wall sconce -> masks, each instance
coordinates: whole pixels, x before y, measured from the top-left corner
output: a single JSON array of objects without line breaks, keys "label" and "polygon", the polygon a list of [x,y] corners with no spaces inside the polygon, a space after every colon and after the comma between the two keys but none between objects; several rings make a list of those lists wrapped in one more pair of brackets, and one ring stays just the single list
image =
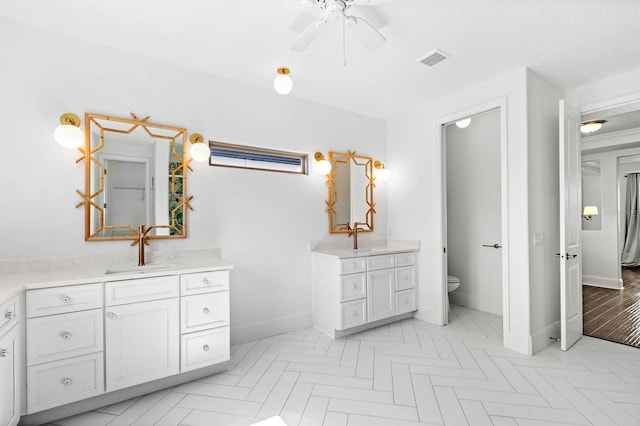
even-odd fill
[{"label": "wall sconce", "polygon": [[580,129],[581,133],[583,133],[587,134],[596,132],[601,129],[604,123],[606,123],[606,120],[590,120],[592,121],[587,121],[582,123]]},{"label": "wall sconce", "polygon": [[79,148],[85,144],[85,133],[79,128],[80,124],[80,120],[78,116],[72,113],[65,113],[60,118],[61,125],[56,128],[54,132],[54,137],[58,144],[68,149]]},{"label": "wall sconce", "polygon": [[292,80],[289,75],[290,71],[288,67],[281,67],[276,70],[278,74],[274,80],[274,88],[276,92],[282,95],[286,95],[290,93],[293,85]]},{"label": "wall sconce", "polygon": [[322,175],[326,175],[330,173],[332,169],[332,164],[327,160],[325,158],[323,154],[319,152],[314,153],[314,158],[316,161],[316,165],[315,169],[317,173]]},{"label": "wall sconce", "polygon": [[381,180],[379,181],[384,181],[388,180],[390,176],[390,172],[389,169],[385,168],[384,164],[377,160],[374,162],[374,166],[376,170],[376,179]]},{"label": "wall sconce", "polygon": [[592,216],[599,215],[597,206],[585,206],[583,210],[583,218],[588,221],[592,220]]},{"label": "wall sconce", "polygon": [[208,160],[211,154],[209,147],[204,143],[204,139],[202,135],[198,133],[193,133],[190,137],[191,146],[189,151],[191,156],[195,161],[202,162]]}]

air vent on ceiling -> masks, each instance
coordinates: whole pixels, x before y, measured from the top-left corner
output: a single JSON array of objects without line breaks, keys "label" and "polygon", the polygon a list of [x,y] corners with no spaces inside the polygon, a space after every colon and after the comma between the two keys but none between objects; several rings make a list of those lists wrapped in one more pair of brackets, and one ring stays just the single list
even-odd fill
[{"label": "air vent on ceiling", "polygon": [[441,62],[449,57],[449,55],[442,51],[435,49],[425,56],[423,59],[418,61],[423,64],[431,67]]}]

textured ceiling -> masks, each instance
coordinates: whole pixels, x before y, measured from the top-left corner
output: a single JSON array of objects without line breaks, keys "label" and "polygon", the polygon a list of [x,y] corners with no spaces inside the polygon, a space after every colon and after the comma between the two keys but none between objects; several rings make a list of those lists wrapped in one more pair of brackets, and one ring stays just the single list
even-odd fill
[{"label": "textured ceiling", "polygon": [[[561,88],[568,88],[640,67],[640,2],[632,0],[374,0],[373,10],[382,19],[380,31],[388,40],[376,51],[368,51],[350,37],[346,39],[346,67],[343,63],[341,27],[328,25],[321,36],[304,52],[291,52],[289,47],[314,12],[299,0],[91,0],[0,0],[0,16],[88,40],[270,89],[277,66],[289,66],[295,89],[291,95],[382,118],[401,114],[418,102],[434,99],[519,67],[528,67]],[[432,69],[419,64],[418,60],[436,47],[452,56]]]}]

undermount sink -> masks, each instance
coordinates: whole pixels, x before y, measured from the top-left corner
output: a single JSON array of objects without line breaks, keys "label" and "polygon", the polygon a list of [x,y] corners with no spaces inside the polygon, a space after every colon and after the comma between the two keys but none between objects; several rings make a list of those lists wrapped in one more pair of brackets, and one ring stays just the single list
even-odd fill
[{"label": "undermount sink", "polygon": [[117,266],[111,267],[105,270],[106,275],[112,274],[131,273],[135,273],[142,274],[149,273],[175,268],[175,265],[171,264],[148,264],[150,265],[139,266],[135,265]]}]

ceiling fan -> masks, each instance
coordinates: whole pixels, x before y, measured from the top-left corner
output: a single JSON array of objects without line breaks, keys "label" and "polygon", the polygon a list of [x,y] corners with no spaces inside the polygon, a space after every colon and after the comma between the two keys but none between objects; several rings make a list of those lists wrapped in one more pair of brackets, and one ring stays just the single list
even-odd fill
[{"label": "ceiling fan", "polygon": [[[320,34],[330,22],[337,21],[342,24],[343,38],[343,50],[347,31],[366,48],[374,50],[380,47],[387,40],[374,25],[365,17],[377,17],[371,7],[382,0],[308,0],[304,2],[320,11],[321,16],[305,28],[290,47],[291,51],[304,51]],[[382,17],[378,21],[383,22]]]}]

